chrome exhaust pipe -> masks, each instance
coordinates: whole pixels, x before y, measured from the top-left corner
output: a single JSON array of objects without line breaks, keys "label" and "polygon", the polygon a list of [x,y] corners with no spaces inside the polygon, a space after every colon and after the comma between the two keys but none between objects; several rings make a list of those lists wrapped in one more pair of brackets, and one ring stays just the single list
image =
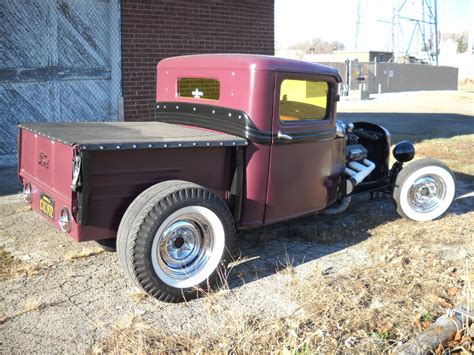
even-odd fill
[{"label": "chrome exhaust pipe", "polygon": [[353,189],[365,179],[375,168],[375,164],[368,159],[364,159],[361,163],[354,161],[349,162],[347,167],[345,169],[345,174],[349,176],[346,187],[346,193],[348,194],[352,193]]}]

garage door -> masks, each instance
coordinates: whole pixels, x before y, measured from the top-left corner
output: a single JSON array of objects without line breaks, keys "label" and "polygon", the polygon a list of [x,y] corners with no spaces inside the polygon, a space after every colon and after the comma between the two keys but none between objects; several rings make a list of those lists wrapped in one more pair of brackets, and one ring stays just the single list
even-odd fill
[{"label": "garage door", "polygon": [[120,39],[120,9],[118,0],[72,0],[68,1],[50,0],[1,0],[0,8],[0,166],[14,165],[16,161],[16,148],[17,122],[100,121],[119,120],[121,104]]}]

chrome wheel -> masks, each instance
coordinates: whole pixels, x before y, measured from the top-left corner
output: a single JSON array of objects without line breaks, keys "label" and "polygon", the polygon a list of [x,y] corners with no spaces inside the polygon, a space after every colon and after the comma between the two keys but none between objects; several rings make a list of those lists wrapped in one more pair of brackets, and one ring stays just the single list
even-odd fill
[{"label": "chrome wheel", "polygon": [[177,220],[172,222],[166,230],[159,236],[159,246],[157,250],[157,259],[164,272],[173,277],[179,279],[184,279],[195,274],[199,271],[209,258],[210,251],[212,250],[212,232],[209,227],[209,223],[202,217],[195,215],[181,215]]},{"label": "chrome wheel", "polygon": [[409,190],[409,196],[408,200],[411,207],[416,211],[422,213],[428,213],[438,208],[445,198],[446,194],[446,184],[439,176],[433,175],[434,176],[428,175],[417,179]]},{"label": "chrome wheel", "polygon": [[216,268],[224,251],[224,240],[222,223],[214,212],[202,206],[188,206],[177,211],[167,218],[158,230],[154,238],[151,252],[153,266],[157,276],[170,286],[177,287],[192,287],[207,279]]}]

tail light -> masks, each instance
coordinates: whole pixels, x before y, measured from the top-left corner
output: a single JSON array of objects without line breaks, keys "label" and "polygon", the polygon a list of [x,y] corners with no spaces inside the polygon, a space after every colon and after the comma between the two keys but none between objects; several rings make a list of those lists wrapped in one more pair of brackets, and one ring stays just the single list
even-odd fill
[{"label": "tail light", "polygon": [[68,233],[71,231],[72,227],[72,219],[71,214],[68,208],[67,207],[63,207],[60,211],[59,220],[59,224],[61,228],[64,232]]},{"label": "tail light", "polygon": [[30,204],[32,203],[33,199],[33,194],[32,185],[29,183],[25,183],[27,184],[24,184],[22,193],[25,203]]}]

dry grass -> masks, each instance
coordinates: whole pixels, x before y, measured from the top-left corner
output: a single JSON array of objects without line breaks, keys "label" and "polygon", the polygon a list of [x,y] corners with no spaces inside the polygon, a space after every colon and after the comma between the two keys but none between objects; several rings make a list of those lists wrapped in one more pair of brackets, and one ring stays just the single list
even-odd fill
[{"label": "dry grass", "polygon": [[39,300],[35,298],[27,298],[23,305],[23,309],[22,309],[12,316],[0,316],[0,325],[10,320],[26,314],[29,313],[39,310],[43,306]]},{"label": "dry grass", "polygon": [[23,309],[23,314],[35,311],[39,309],[41,304],[39,301],[39,300],[32,298],[28,298],[25,302]]},{"label": "dry grass", "polygon": [[148,297],[148,296],[145,292],[140,289],[135,289],[129,293],[130,297],[136,302],[134,303],[139,303]]},{"label": "dry grass", "polygon": [[[299,309],[288,317],[276,318],[260,312],[251,312],[243,308],[231,307],[232,302],[223,302],[239,295],[229,290],[210,294],[205,297],[206,310],[194,332],[172,332],[136,315],[113,327],[109,336],[95,346],[94,351],[118,353],[178,352],[199,353],[270,353],[361,352],[390,353],[399,344],[412,338],[430,325],[449,308],[472,302],[474,278],[471,262],[465,262],[474,255],[474,211],[469,209],[459,214],[449,214],[436,221],[421,223],[389,218],[380,223],[374,223],[377,207],[357,216],[348,233],[352,233],[355,240],[360,240],[360,227],[366,224],[366,233],[372,237],[359,243],[368,252],[369,260],[364,267],[354,267],[348,272],[327,273],[324,269],[316,269],[306,277],[299,276],[288,255],[281,267],[281,274],[289,279],[286,292],[290,292],[291,299],[299,305]],[[474,135],[424,141],[416,146],[420,156],[430,156],[443,160],[464,179],[469,181],[474,174]],[[466,335],[463,339],[473,340]]]},{"label": "dry grass", "polygon": [[286,265],[281,272],[291,278],[288,284],[292,297],[301,307],[288,318],[269,318],[262,314],[231,308],[223,299],[237,296],[231,291],[212,293],[206,296],[206,312],[203,316],[203,324],[193,333],[175,334],[139,316],[129,316],[127,320],[113,327],[112,334],[95,347],[96,352],[132,352],[136,353],[159,352],[225,353],[276,352],[312,353],[317,352],[390,352],[401,342],[407,341],[420,331],[426,328],[449,308],[465,301],[467,281],[462,259],[450,260],[439,253],[445,245],[458,245],[462,248],[469,248],[474,229],[474,211],[465,216],[451,215],[437,221],[426,223],[417,223],[401,220],[386,223],[373,229],[373,237],[364,243],[371,260],[366,267],[356,268],[347,274],[326,274],[323,269],[314,271],[306,278],[300,278],[291,265]]},{"label": "dry grass", "polygon": [[99,247],[96,247],[92,248],[85,248],[79,251],[72,251],[65,255],[65,259],[69,261],[88,257],[97,255],[105,252],[105,250]]},{"label": "dry grass", "polygon": [[14,258],[11,254],[3,248],[0,247],[0,282],[13,277],[24,276],[30,276],[38,274],[43,268],[42,266],[25,263],[19,260]]},{"label": "dry grass", "polygon": [[435,139],[424,141],[416,145],[417,156],[428,157],[435,157],[443,161],[454,171],[469,175],[474,179],[474,134],[469,135],[462,135],[453,137],[449,139]]},{"label": "dry grass", "polygon": [[458,82],[458,90],[467,91],[474,91],[474,80],[472,79],[465,79]]}]

